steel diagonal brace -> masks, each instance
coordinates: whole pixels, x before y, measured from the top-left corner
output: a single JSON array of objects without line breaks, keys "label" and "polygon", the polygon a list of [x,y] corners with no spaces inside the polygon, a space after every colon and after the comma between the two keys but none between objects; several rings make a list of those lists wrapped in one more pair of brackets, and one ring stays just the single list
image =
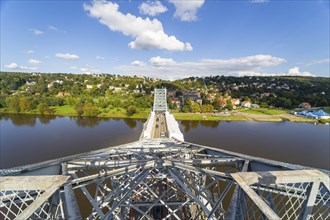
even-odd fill
[{"label": "steel diagonal brace", "polygon": [[[177,219],[180,219],[176,214],[162,199],[163,196],[167,194],[165,193],[164,193],[160,196],[157,195],[148,185],[144,183],[145,187],[146,186],[153,196],[157,197],[155,198],[159,197],[154,204],[158,203],[160,200],[160,203],[164,205]],[[151,206],[146,213],[151,210],[151,208],[154,206]],[[165,192],[167,192],[166,190]]]},{"label": "steel diagonal brace", "polygon": [[[199,206],[203,209],[206,214],[206,215],[210,215],[211,212],[210,211],[206,206],[198,197],[194,195],[190,189],[186,186],[184,182],[186,182],[179,176],[177,176],[173,170],[169,168],[169,172],[170,174],[176,181],[185,191],[195,202],[199,204]],[[213,215],[210,219],[215,219],[217,218]]]},{"label": "steel diagonal brace", "polygon": [[[102,218],[104,217],[104,213],[103,212],[99,206],[97,202],[95,202],[95,201],[89,192],[84,185],[82,188],[81,186],[81,189],[85,195],[88,199],[90,203],[97,212],[100,217]],[[73,174],[71,175],[75,178],[79,177],[75,174]]]},{"label": "steel diagonal brace", "polygon": [[144,179],[151,171],[152,170],[148,169],[146,170],[145,170],[139,175],[134,179],[132,181],[132,185],[129,186],[128,189],[122,198],[115,204],[112,207],[104,217],[105,218],[110,218],[110,216],[112,216],[117,207],[118,207],[127,200],[127,199],[132,193],[135,189]]}]

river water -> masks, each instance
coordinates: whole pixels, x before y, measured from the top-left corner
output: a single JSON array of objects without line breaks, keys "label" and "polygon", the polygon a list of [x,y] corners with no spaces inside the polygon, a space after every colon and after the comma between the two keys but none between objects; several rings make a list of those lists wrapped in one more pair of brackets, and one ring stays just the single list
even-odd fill
[{"label": "river water", "polygon": [[[0,169],[21,165],[33,163],[56,158],[131,142],[139,139],[143,126],[144,120],[124,119],[83,118],[71,117],[43,116],[19,115],[9,114],[0,116],[1,129],[0,161]],[[278,122],[224,122],[202,121],[179,121],[180,128],[184,134],[186,141],[209,146],[285,162],[326,169],[330,169],[330,142],[329,125],[317,125],[306,123]]]}]

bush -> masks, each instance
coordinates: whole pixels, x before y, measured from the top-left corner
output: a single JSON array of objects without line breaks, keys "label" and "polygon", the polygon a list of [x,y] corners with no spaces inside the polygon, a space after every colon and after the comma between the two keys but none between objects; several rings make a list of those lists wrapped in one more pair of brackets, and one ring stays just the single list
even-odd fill
[{"label": "bush", "polygon": [[41,103],[37,105],[37,108],[40,113],[43,114],[49,110],[49,109],[48,105],[44,103]]},{"label": "bush", "polygon": [[136,107],[131,105],[127,107],[126,112],[127,116],[131,116],[137,112]]},{"label": "bush", "polygon": [[84,105],[82,104],[77,104],[75,107],[75,109],[77,113],[78,116],[81,116],[84,112],[84,108],[83,110]]},{"label": "bush", "polygon": [[98,108],[99,107],[96,107],[89,103],[88,103],[84,105],[83,110],[85,116],[87,116],[96,117],[100,112]]}]

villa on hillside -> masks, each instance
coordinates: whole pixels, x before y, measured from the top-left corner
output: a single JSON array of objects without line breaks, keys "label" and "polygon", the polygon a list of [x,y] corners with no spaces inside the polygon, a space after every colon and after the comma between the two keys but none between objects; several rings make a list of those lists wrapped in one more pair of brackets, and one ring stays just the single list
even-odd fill
[{"label": "villa on hillside", "polygon": [[310,103],[306,102],[304,102],[300,104],[299,103],[298,108],[311,108],[311,107]]},{"label": "villa on hillside", "polygon": [[247,108],[251,108],[251,102],[249,101],[243,101],[241,104],[241,106]]}]

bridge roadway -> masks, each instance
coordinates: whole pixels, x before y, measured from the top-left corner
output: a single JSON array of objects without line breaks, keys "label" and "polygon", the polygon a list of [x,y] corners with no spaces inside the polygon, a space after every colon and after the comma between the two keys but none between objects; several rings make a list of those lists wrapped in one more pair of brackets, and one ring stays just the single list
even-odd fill
[{"label": "bridge roadway", "polygon": [[164,138],[168,137],[167,126],[165,114],[165,112],[156,112],[155,115],[155,117],[153,125],[154,125],[152,131],[152,139],[163,138]]},{"label": "bridge roadway", "polygon": [[166,101],[166,89],[155,89],[155,106],[144,126],[140,139],[135,142],[30,165],[0,170],[0,219],[127,219],[131,220],[144,219],[152,220],[205,219],[217,220],[269,219],[273,220],[282,219],[317,220],[330,219],[330,172],[326,170],[318,170],[313,168],[279,162],[223,150],[200,145],[184,141],[177,122],[167,110]]}]

